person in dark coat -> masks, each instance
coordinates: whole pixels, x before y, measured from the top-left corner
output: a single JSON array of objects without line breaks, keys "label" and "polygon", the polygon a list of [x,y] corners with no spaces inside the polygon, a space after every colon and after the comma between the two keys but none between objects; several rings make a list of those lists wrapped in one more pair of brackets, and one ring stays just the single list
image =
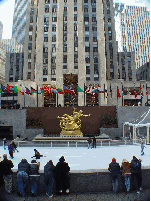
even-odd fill
[{"label": "person in dark coat", "polygon": [[13,148],[12,144],[9,144],[8,146],[9,154],[12,159],[14,158],[13,153],[14,148]]},{"label": "person in dark coat", "polygon": [[53,197],[53,187],[54,183],[55,171],[55,165],[54,167],[53,163],[51,159],[44,167],[44,181],[46,185],[46,195],[50,196],[49,197],[49,198]]},{"label": "person in dark coat", "polygon": [[17,175],[18,185],[18,194],[22,196],[25,196],[25,190],[27,186],[28,182],[28,178],[30,165],[29,164],[26,159],[22,159],[20,163],[18,165],[18,171]]},{"label": "person in dark coat", "polygon": [[63,193],[67,193],[67,194],[69,193],[70,183],[70,178],[69,174],[70,168],[68,164],[68,163],[65,162],[65,159],[63,155],[59,160],[59,161],[56,166],[56,186],[57,192],[61,193],[59,194]]},{"label": "person in dark coat", "polygon": [[18,153],[19,152],[17,148],[17,146],[14,140],[13,139],[11,144],[13,148],[13,152],[15,152],[15,149]]},{"label": "person in dark coat", "polygon": [[5,200],[5,184],[3,176],[4,169],[3,165],[1,161],[1,155],[0,158],[0,200]]},{"label": "person in dark coat", "polygon": [[109,164],[109,168],[108,169],[111,173],[111,180],[113,188],[113,190],[116,194],[118,191],[118,186],[119,180],[118,182],[120,173],[120,168],[119,163],[117,163],[115,158],[112,158],[112,162]]},{"label": "person in dark coat", "polygon": [[139,194],[142,189],[141,184],[142,186],[142,179],[141,164],[141,160],[138,160],[134,155],[133,158],[131,162],[131,170],[133,183],[136,178],[137,182],[137,193]]},{"label": "person in dark coat", "polygon": [[88,141],[88,149],[91,148],[92,150],[92,139],[89,137],[87,141]]},{"label": "person in dark coat", "polygon": [[39,169],[40,163],[36,163],[38,162],[36,160],[32,160],[30,166],[29,174],[30,178],[31,186],[31,190],[32,196],[36,196],[37,194],[37,189],[38,183],[40,179]]},{"label": "person in dark coat", "polygon": [[40,151],[39,153],[37,149],[34,149],[35,153],[35,155],[31,158],[35,157],[37,159],[41,159],[39,158],[44,156],[40,154]]},{"label": "person in dark coat", "polygon": [[93,140],[93,148],[96,148],[96,139],[94,135]]},{"label": "person in dark coat", "polygon": [[5,183],[5,191],[8,193],[12,193],[12,185],[13,173],[11,169],[12,168],[15,166],[13,165],[12,161],[7,159],[7,154],[4,154],[3,157],[4,158],[2,162],[1,162],[3,166],[4,170],[3,168],[3,175]]}]

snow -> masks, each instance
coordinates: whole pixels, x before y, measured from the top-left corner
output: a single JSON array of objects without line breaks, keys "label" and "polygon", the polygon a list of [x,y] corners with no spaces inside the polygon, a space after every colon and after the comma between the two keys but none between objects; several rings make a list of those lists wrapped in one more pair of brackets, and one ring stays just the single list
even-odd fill
[{"label": "snow", "polygon": [[[123,145],[119,146],[103,146],[98,147],[95,149],[89,149],[85,147],[62,147],[64,148],[57,147],[59,148],[53,147],[18,147],[19,152],[15,152],[14,154],[14,158],[10,160],[12,160],[14,164],[14,169],[18,169],[18,164],[21,160],[22,158],[26,158],[29,163],[31,162],[32,158],[31,158],[34,154],[34,148],[35,148],[43,155],[47,157],[40,157],[42,158],[36,161],[40,161],[40,170],[44,170],[44,166],[49,160],[53,160],[54,165],[56,165],[62,155],[65,156],[65,160],[69,165],[71,169],[71,171],[81,170],[100,169],[98,170],[104,169],[108,169],[108,166],[111,161],[113,157],[115,157],[117,162],[121,165],[123,158],[125,158],[129,161],[131,161],[134,155],[142,160],[142,166],[146,166],[150,167],[150,145],[146,145],[146,147],[144,150],[145,155],[141,157],[141,146],[139,145]],[[7,149],[6,150],[1,146],[0,145],[0,150],[1,160],[3,160],[3,155],[4,153],[8,154],[8,159],[10,159],[9,153]]]}]

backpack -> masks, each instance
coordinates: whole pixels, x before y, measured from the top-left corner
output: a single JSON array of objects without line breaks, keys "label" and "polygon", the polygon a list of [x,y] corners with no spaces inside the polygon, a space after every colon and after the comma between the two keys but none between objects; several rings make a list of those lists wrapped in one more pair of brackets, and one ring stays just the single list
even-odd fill
[{"label": "backpack", "polygon": [[131,169],[132,173],[139,173],[141,168],[141,164],[138,160],[136,161],[137,160],[133,161],[131,165]]}]

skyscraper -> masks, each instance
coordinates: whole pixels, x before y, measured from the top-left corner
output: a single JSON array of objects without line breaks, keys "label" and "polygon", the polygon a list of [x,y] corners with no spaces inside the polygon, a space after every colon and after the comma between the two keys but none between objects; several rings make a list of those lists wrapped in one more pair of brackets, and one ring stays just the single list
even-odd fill
[{"label": "skyscraper", "polygon": [[0,22],[0,41],[2,39],[3,27],[3,25],[1,21]]}]

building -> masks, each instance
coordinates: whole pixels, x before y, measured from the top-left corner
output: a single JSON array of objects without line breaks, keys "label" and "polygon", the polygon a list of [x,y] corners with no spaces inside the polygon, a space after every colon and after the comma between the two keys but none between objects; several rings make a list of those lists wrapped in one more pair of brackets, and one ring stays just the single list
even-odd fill
[{"label": "building", "polygon": [[3,29],[3,25],[1,21],[0,22],[0,41],[2,39]]},{"label": "building", "polygon": [[[18,43],[24,45],[26,29],[27,12],[29,0],[15,0],[14,12],[13,21],[12,34],[12,38],[15,38]],[[32,0],[32,5],[34,2],[34,0]]]},{"label": "building", "polygon": [[136,75],[137,81],[142,80],[150,81],[150,62],[148,62],[146,63],[138,69],[136,71]]},{"label": "building", "polygon": [[4,39],[0,40],[0,47],[6,51],[7,52],[15,53],[22,52],[23,52],[23,45],[22,44],[18,44],[18,43],[15,38],[11,38],[13,39]]},{"label": "building", "polygon": [[0,83],[4,83],[5,81],[5,70],[6,72],[5,65],[6,60],[5,62],[6,58],[6,51],[4,50],[0,47]]},{"label": "building", "polygon": [[[131,52],[135,51],[135,63],[136,69],[140,67],[146,63],[147,62],[149,62],[150,56],[150,12],[146,10],[148,9],[145,7],[129,6],[125,6],[125,8],[121,7],[120,4],[115,4],[115,8],[116,12],[115,11],[116,19],[116,23],[120,23],[121,27],[117,25],[122,32],[122,43],[123,51]],[[117,40],[121,40],[120,38]]]}]

